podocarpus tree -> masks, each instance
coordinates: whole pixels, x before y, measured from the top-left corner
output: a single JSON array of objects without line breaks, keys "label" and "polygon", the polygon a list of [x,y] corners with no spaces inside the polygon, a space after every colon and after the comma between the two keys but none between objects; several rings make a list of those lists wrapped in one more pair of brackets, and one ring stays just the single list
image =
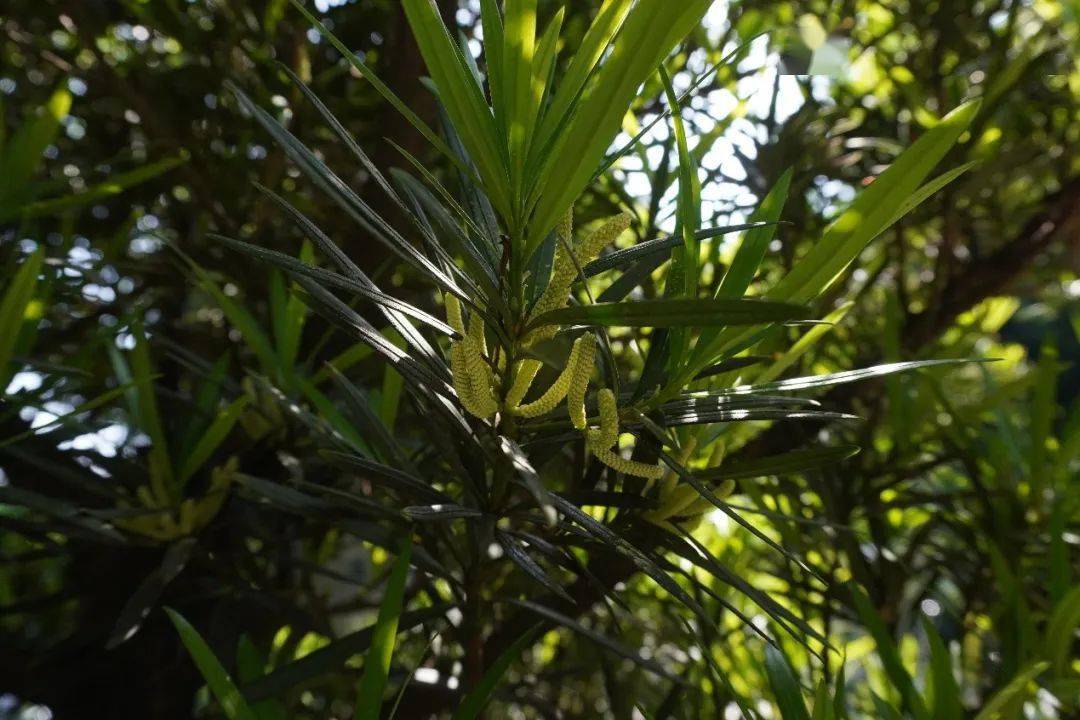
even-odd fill
[{"label": "podocarpus tree", "polygon": [[[372,282],[360,258],[349,257],[288,199],[264,190],[319,251],[326,266],[223,237],[219,240],[291,274],[307,302],[395,368],[424,423],[422,444],[407,444],[385,430],[360,389],[339,372],[339,391],[355,415],[365,419],[362,434],[335,434],[322,454],[327,463],[371,480],[374,497],[358,511],[375,529],[370,538],[396,551],[400,538],[413,538],[411,561],[418,580],[387,614],[396,625],[402,604],[461,611],[462,621],[444,632],[443,652],[463,660],[463,687],[478,712],[493,670],[500,672],[545,628],[562,625],[658,675],[674,680],[676,671],[590,629],[580,620],[633,574],[643,573],[682,605],[695,624],[714,626],[694,595],[710,589],[672,560],[680,560],[749,596],[779,628],[819,651],[825,639],[804,620],[724,567],[692,534],[703,513],[720,510],[790,557],[724,501],[737,480],[835,462],[855,449],[817,446],[734,466],[722,460],[743,421],[813,422],[843,417],[791,393],[949,361],[903,362],[821,376],[778,379],[844,311],[816,303],[878,234],[967,168],[954,168],[927,182],[930,173],[971,122],[978,103],[963,104],[925,133],[861,194],[785,277],[756,298],[746,296],[782,214],[789,178],[779,181],[746,226],[701,228],[698,178],[664,59],[709,8],[710,0],[607,0],[562,72],[554,77],[562,13],[539,29],[535,0],[482,1],[484,44],[479,62],[456,44],[429,0],[403,0],[446,122],[442,134],[429,127],[305,10],[297,7],[440,153],[449,172],[441,178],[403,151],[416,175],[378,169],[326,108],[295,76],[291,78],[408,224],[392,226],[283,126],[236,87],[236,99],[276,140],[300,170],[349,216],[368,240],[382,243],[441,300],[445,317],[395,298]],[[632,211],[575,229],[574,202],[633,142],[611,151],[623,118],[644,80],[660,72],[680,158],[676,231],[668,236],[616,250],[620,235],[636,221]],[[729,267],[704,284],[703,246],[735,231],[746,231]],[[765,359],[752,351],[784,324],[805,324],[803,337],[783,353]],[[646,277],[660,278],[662,295],[643,299],[634,292]],[[625,350],[613,351],[612,332]]]}]

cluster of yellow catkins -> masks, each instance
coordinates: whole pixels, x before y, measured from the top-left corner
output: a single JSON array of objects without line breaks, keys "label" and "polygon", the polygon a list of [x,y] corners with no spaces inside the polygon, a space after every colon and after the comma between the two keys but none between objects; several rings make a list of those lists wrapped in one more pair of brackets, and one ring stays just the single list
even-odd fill
[{"label": "cluster of yellow catkins", "polygon": [[160,485],[138,487],[136,493],[137,503],[123,502],[124,507],[140,509],[146,511],[131,517],[119,518],[114,522],[119,528],[159,541],[166,542],[194,534],[208,524],[214,518],[224,502],[237,471],[237,461],[235,457],[212,470],[210,486],[204,495],[196,498],[185,498],[177,507]]},{"label": "cluster of yellow catkins", "polygon": [[[674,471],[668,469],[658,485],[658,507],[643,514],[644,519],[661,526],[676,523],[688,531],[695,529],[707,513],[715,509],[712,500],[704,497],[692,485],[679,482],[680,478]],[[697,437],[691,437],[683,446],[678,458],[680,464],[687,465],[697,446]],[[730,496],[735,489],[737,483],[732,479],[727,479],[713,490],[713,495],[720,499]],[[719,465],[723,458],[724,444],[717,442],[709,462],[710,466]],[[652,483],[645,488],[647,492]]]},{"label": "cluster of yellow catkins", "polygon": [[[510,387],[501,402],[498,398],[494,370],[488,358],[483,322],[477,313],[472,313],[466,327],[459,299],[447,293],[445,301],[448,322],[462,338],[451,342],[450,360],[454,387],[463,407],[471,414],[486,419],[498,412],[525,418],[538,417],[554,410],[565,398],[570,419],[574,427],[584,433],[588,449],[598,460],[621,473],[654,480],[660,479],[664,474],[662,466],[628,460],[612,449],[619,439],[619,420],[616,398],[612,389],[604,388],[598,391],[599,424],[595,427],[589,426],[584,402],[595,363],[595,336],[586,332],[575,341],[565,367],[553,383],[539,398],[527,403],[522,402],[542,364],[539,360],[528,358],[515,362],[512,366]],[[578,244],[572,246],[572,213],[568,212],[556,229],[558,242],[549,283],[532,310],[533,317],[565,305],[580,265],[588,263],[630,226],[631,216],[621,213],[607,220]],[[555,335],[559,327],[547,325],[535,329],[523,338],[522,345],[526,348]]]}]

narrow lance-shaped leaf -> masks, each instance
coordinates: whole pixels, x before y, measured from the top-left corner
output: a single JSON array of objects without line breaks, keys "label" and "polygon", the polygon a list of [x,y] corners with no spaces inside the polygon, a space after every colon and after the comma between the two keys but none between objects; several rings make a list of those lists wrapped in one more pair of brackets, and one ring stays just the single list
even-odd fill
[{"label": "narrow lance-shaped leaf", "polygon": [[898,212],[918,189],[927,175],[944,156],[970,124],[979,108],[979,101],[973,101],[958,107],[923,135],[863,191],[843,214],[829,226],[822,238],[769,293],[768,297],[781,300],[807,301],[826,289],[870,241],[898,219]]},{"label": "narrow lance-shaped leaf", "polygon": [[632,302],[602,303],[561,308],[541,314],[529,323],[530,328],[546,325],[571,325],[645,327],[697,327],[721,325],[739,325],[804,320],[810,315],[806,307],[797,304],[772,302],[755,299],[718,299],[665,298]]},{"label": "narrow lance-shaped leaf", "polygon": [[1026,666],[1011,679],[1006,686],[999,691],[985,704],[980,712],[976,715],[974,720],[996,720],[1001,717],[1003,709],[1018,698],[1025,696],[1028,692],[1030,683],[1048,667],[1049,663],[1042,661],[1036,661]]},{"label": "narrow lance-shaped leaf", "polygon": [[[647,241],[610,253],[585,265],[582,271],[586,278],[614,268],[628,265],[633,262],[659,254],[667,254],[674,248],[682,245],[684,241],[681,236],[670,236]],[[700,230],[695,233],[696,240],[701,240],[718,237],[726,234],[764,226],[768,223],[753,222]]]},{"label": "narrow lance-shaped leaf", "polygon": [[935,359],[933,360],[909,361],[884,364],[853,370],[814,376],[808,376],[753,385],[738,386],[717,392],[730,395],[770,392],[784,392],[824,387],[858,381],[923,368],[987,361],[978,359]]},{"label": "narrow lance-shaped leaf", "polygon": [[765,666],[770,685],[777,702],[782,720],[810,720],[799,684],[788,661],[781,651],[770,645],[765,647]]},{"label": "narrow lance-shaped leaf", "polygon": [[933,697],[932,710],[934,720],[961,720],[964,716],[961,700],[961,693],[954,677],[951,658],[947,647],[931,621],[924,616],[921,621],[930,647],[931,675],[933,682]]},{"label": "narrow lance-shaped leaf", "polygon": [[211,691],[217,699],[224,713],[229,720],[258,720],[256,716],[225,669],[198,632],[176,611],[166,607],[166,612],[179,633],[180,637]]},{"label": "narrow lance-shaped leaf", "polygon": [[451,720],[475,720],[488,704],[494,691],[511,665],[534,641],[542,625],[537,624],[527,630],[519,637],[491,664],[475,687],[471,689],[454,712]]},{"label": "narrow lance-shaped leaf", "polygon": [[683,121],[681,108],[670,77],[662,62],[658,68],[670,110],[678,154],[678,173],[679,183],[676,207],[683,244],[682,252],[673,251],[672,275],[683,277],[685,297],[695,297],[697,293],[698,275],[698,244],[695,236],[700,220],[700,182],[697,175],[697,169],[689,150],[685,125]]},{"label": "narrow lance-shaped leaf", "polygon": [[68,114],[72,103],[72,95],[64,86],[56,90],[40,110],[40,114],[27,120],[4,145],[6,150],[0,157],[0,208],[0,215],[16,212],[19,205],[33,199],[31,181],[43,153],[56,137],[63,120]]},{"label": "narrow lance-shaped leaf", "polygon": [[13,373],[13,368],[9,367],[20,330],[26,318],[27,310],[33,298],[44,257],[44,247],[42,244],[26,259],[16,272],[0,301],[0,393],[4,392]]},{"label": "narrow lance-shaped leaf", "polygon": [[80,192],[60,197],[38,200],[19,206],[5,206],[0,203],[0,222],[6,222],[17,218],[28,219],[51,216],[77,208],[120,194],[127,189],[149,180],[187,162],[188,157],[186,153],[181,153],[178,157],[170,158],[146,165],[126,172],[110,175],[107,180],[91,186]]},{"label": "narrow lance-shaped leaf", "polygon": [[151,443],[149,455],[150,473],[150,481],[159,502],[164,502],[168,499],[176,500],[177,489],[172,485],[174,476],[161,417],[158,407],[149,350],[149,341],[143,331],[141,323],[133,324],[132,330],[135,340],[130,356],[132,374],[136,385],[134,389],[137,402],[138,421],[141,428],[149,436]]},{"label": "narrow lance-shaped leaf", "polygon": [[697,24],[712,0],[690,0],[684,3],[673,3],[668,0],[640,0],[632,9],[613,44],[610,56],[603,62],[594,79],[578,102],[572,118],[550,149],[535,176],[535,187],[542,190],[530,222],[526,255],[530,255],[591,180],[593,172],[618,131],[623,117],[642,82],[653,72],[667,52]]},{"label": "narrow lance-shaped leaf", "polygon": [[903,665],[898,648],[889,633],[884,622],[863,590],[852,583],[849,587],[853,602],[860,618],[874,639],[878,654],[893,685],[900,693],[905,707],[917,720],[930,720],[930,715],[914,686],[911,676]]},{"label": "narrow lance-shaped leaf", "polygon": [[188,455],[183,460],[176,480],[182,485],[204,464],[230,433],[240,415],[246,408],[248,400],[247,396],[242,396],[225,407],[205,432]]},{"label": "narrow lance-shaped leaf", "polygon": [[505,4],[505,21],[503,43],[504,92],[503,97],[508,105],[505,115],[510,165],[510,176],[516,203],[520,195],[519,189],[522,181],[528,137],[531,127],[532,108],[530,103],[536,35],[537,0],[513,0]]},{"label": "narrow lance-shaped leaf", "polygon": [[470,174],[438,134],[433,130],[387,86],[377,76],[357,55],[349,49],[297,0],[290,0],[292,4],[319,33],[329,41],[346,59],[376,90],[388,102],[439,151],[458,166],[461,171]]},{"label": "narrow lance-shaped leaf", "polygon": [[[494,119],[479,87],[443,23],[432,0],[402,0],[406,15],[426,64],[445,108],[477,167],[489,197],[505,218],[512,217],[511,203],[506,191],[507,169],[502,155],[497,148]],[[509,77],[509,63],[504,61],[504,68]]]},{"label": "narrow lance-shaped leaf", "polygon": [[825,447],[791,451],[787,453],[759,458],[726,461],[716,467],[694,472],[695,476],[703,480],[713,482],[729,479],[742,479],[775,475],[781,475],[811,470],[834,464],[857,453],[860,449],[852,444],[833,447]]},{"label": "narrow lance-shaped leaf", "polygon": [[639,654],[603,634],[585,626],[579,622],[551,608],[529,600],[510,599],[506,602],[526,609],[549,620],[566,627],[596,643],[607,650],[634,663],[652,673],[679,684],[685,684],[684,680],[653,660],[644,658]]},{"label": "narrow lance-shaped leaf", "polygon": [[606,0],[591,23],[567,68],[560,78],[557,90],[537,132],[537,139],[530,157],[530,169],[540,150],[546,146],[552,135],[566,121],[568,113],[574,105],[597,63],[619,29],[632,4],[632,0]]},{"label": "narrow lance-shaped leaf", "polygon": [[380,607],[370,647],[365,657],[362,676],[359,684],[357,704],[354,716],[356,720],[378,720],[384,691],[395,645],[399,621],[401,614],[407,576],[410,564],[412,546],[411,537],[402,541],[397,559],[386,585],[385,595]]},{"label": "narrow lance-shaped leaf", "polygon": [[717,290],[715,296],[719,298],[738,298],[744,295],[755,275],[775,234],[777,226],[775,223],[779,220],[786,201],[793,171],[789,168],[780,177],[750,218],[751,223],[759,222],[768,223],[747,232]]}]

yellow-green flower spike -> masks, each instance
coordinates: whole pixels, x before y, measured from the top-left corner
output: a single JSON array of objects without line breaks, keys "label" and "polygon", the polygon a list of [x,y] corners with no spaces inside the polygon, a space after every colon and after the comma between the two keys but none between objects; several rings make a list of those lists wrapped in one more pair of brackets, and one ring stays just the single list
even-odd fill
[{"label": "yellow-green flower spike", "polygon": [[565,241],[570,242],[572,236],[573,222],[573,206],[571,206],[558,222],[555,229],[558,236],[564,239]]},{"label": "yellow-green flower spike", "polygon": [[455,296],[449,293],[444,293],[444,300],[446,309],[447,321],[455,331],[464,336],[466,332],[462,314],[461,305],[459,299]]},{"label": "yellow-green flower spike", "polygon": [[524,359],[515,365],[515,373],[511,387],[505,399],[505,406],[508,410],[512,411],[518,407],[527,393],[537,373],[542,365],[541,361],[533,359]]},{"label": "yellow-green flower spike", "polygon": [[[716,507],[709,498],[700,497],[683,510],[682,514],[686,516],[691,516],[710,511]],[[715,497],[722,500],[730,496],[736,488],[736,481],[733,479],[726,479],[712,492]]]},{"label": "yellow-green flower spike", "polygon": [[591,333],[587,333],[578,339],[581,344],[579,353],[576,361],[567,394],[567,407],[572,425],[579,430],[584,430],[587,426],[587,419],[585,407],[585,398],[590,377],[594,367],[595,345],[595,338]]},{"label": "yellow-green flower spike", "polygon": [[486,360],[486,343],[482,320],[474,313],[469,322],[467,334],[463,342],[465,364],[475,401],[476,416],[484,418],[493,415],[498,409],[493,389],[493,372]]},{"label": "yellow-green flower spike", "polygon": [[574,344],[566,365],[551,387],[537,400],[517,407],[514,411],[516,415],[529,418],[537,417],[551,411],[565,398],[570,386],[573,375],[581,353],[581,349],[585,336],[581,336]]},{"label": "yellow-green flower spike", "polygon": [[664,469],[658,465],[645,463],[624,459],[616,452],[598,447],[590,446],[590,450],[599,461],[618,472],[632,476],[655,480],[661,478]]},{"label": "yellow-green flower spike", "polygon": [[679,516],[687,514],[685,510],[695,501],[701,497],[693,486],[686,484],[680,484],[665,497],[661,497],[661,506],[656,510],[649,513],[650,519],[665,519],[675,516]]},{"label": "yellow-green flower spike", "polygon": [[621,213],[608,219],[594,231],[587,236],[576,250],[579,260],[583,263],[590,262],[596,258],[602,249],[610,244],[629,228],[633,217],[627,213]]},{"label": "yellow-green flower spike", "polygon": [[[662,476],[662,480],[659,490],[659,499],[662,505],[665,500],[674,489],[678,483],[679,479],[677,474],[673,470],[669,469]],[[683,446],[677,458],[678,462],[685,466],[696,449],[698,440],[696,436],[692,436]],[[653,483],[649,482],[644,489],[645,493],[652,489]]]},{"label": "yellow-green flower spike", "polygon": [[[583,241],[574,247],[575,259],[571,257],[567,249],[569,242],[569,221],[564,219],[564,223],[567,227],[567,235],[562,235],[561,229],[556,232],[566,240],[557,244],[550,281],[531,312],[534,317],[545,312],[563,307],[567,301],[572,284],[578,273],[577,264],[583,265],[594,260],[601,250],[613,241],[630,226],[633,217],[626,213],[621,213],[608,219]],[[528,345],[553,337],[557,331],[556,326],[544,326],[530,333],[523,342]]]},{"label": "yellow-green flower spike", "polygon": [[475,396],[472,383],[469,374],[464,345],[464,341],[455,341],[451,343],[450,354],[452,377],[454,389],[463,408],[471,414],[479,416],[479,404]]},{"label": "yellow-green flower spike", "polygon": [[617,441],[619,432],[618,421],[618,411],[614,392],[608,388],[602,388],[598,394],[599,413],[600,425],[597,429],[590,428],[586,434],[589,445],[604,449],[608,449]]}]

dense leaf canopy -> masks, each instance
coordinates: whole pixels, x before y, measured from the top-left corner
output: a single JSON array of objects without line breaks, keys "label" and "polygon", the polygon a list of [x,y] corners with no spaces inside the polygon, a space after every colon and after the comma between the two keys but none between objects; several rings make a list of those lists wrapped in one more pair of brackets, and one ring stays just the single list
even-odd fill
[{"label": "dense leaf canopy", "polygon": [[0,718],[727,718],[1068,718],[1079,711],[1080,390],[1080,8],[1074,0],[504,0],[119,0],[7,0],[0,20]]}]

